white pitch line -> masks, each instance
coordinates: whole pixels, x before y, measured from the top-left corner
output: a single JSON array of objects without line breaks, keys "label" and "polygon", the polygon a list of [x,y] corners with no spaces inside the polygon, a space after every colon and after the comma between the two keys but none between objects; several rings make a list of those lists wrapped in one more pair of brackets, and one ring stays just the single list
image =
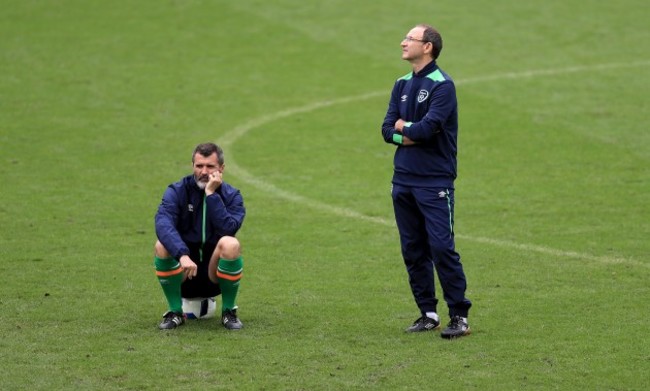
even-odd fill
[{"label": "white pitch line", "polygon": [[588,254],[571,251],[560,250],[543,246],[528,244],[523,244],[509,241],[480,237],[461,235],[456,234],[457,238],[474,242],[512,249],[521,250],[527,252],[533,252],[548,255],[557,258],[574,258],[602,263],[609,264],[625,264],[633,266],[642,266],[649,269],[650,265],[631,258],[627,258],[604,256],[596,256]]},{"label": "white pitch line", "polygon": [[[304,205],[308,207],[343,217],[394,227],[394,221],[379,217],[368,216],[351,209],[331,205],[280,189],[273,184],[256,177],[237,164],[232,157],[232,152],[229,151],[228,170],[244,181],[265,192],[286,200]],[[239,139],[251,130],[271,122],[303,113],[311,112],[324,108],[336,105],[361,101],[387,95],[387,91],[377,91],[364,94],[317,102],[303,106],[291,108],[253,119],[236,127],[226,134],[220,141],[220,145],[227,150]],[[625,258],[605,256],[597,256],[577,252],[560,250],[548,247],[502,240],[464,235],[456,235],[457,238],[483,244],[548,255],[559,258],[574,258],[610,264],[628,264],[638,266],[650,267],[650,265],[630,258]],[[511,72],[467,79],[456,81],[457,85],[473,84],[483,82],[512,79],[522,79],[540,76],[545,76],[625,68],[641,67],[650,65],[650,60],[626,63],[610,63],[552,69],[532,70],[520,72]]]}]

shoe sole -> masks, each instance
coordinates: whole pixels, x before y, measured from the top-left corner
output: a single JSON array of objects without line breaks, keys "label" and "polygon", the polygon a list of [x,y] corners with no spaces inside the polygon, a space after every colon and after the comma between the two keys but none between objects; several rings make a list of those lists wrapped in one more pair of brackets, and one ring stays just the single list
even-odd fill
[{"label": "shoe sole", "polygon": [[438,326],[429,329],[423,328],[425,329],[412,330],[407,328],[406,330],[405,328],[405,332],[410,333],[416,333],[432,331],[438,330],[442,327],[439,325]]},{"label": "shoe sole", "polygon": [[159,330],[170,330],[175,329],[181,326],[182,324],[178,325],[177,325],[170,327],[161,327],[160,325],[158,326]]},{"label": "shoe sole", "polygon": [[471,330],[469,329],[462,334],[456,335],[449,335],[441,334],[441,337],[444,339],[454,339],[459,338],[464,336],[468,336],[471,334]]},{"label": "shoe sole", "polygon": [[239,326],[229,326],[225,323],[222,322],[223,327],[228,330],[233,330],[235,331],[240,330],[244,327],[242,323],[239,323]]}]

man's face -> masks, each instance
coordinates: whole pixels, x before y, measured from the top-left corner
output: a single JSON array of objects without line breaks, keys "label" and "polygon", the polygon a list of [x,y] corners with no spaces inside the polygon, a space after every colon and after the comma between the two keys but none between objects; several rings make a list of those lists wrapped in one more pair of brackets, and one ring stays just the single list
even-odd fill
[{"label": "man's face", "polygon": [[196,182],[198,186],[203,190],[207,184],[209,180],[209,175],[216,171],[223,172],[223,165],[219,165],[218,160],[216,152],[207,157],[203,156],[199,153],[194,154],[193,171],[193,175]]},{"label": "man's face", "polygon": [[422,59],[425,55],[425,49],[431,50],[431,43],[422,42],[424,30],[424,27],[415,27],[408,32],[408,33],[401,43],[402,51],[402,59],[408,61],[416,61]]}]

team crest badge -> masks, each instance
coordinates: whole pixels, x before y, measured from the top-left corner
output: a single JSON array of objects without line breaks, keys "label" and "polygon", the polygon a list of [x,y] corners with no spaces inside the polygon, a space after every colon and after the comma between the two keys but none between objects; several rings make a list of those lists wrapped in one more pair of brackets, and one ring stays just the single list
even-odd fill
[{"label": "team crest badge", "polygon": [[425,101],[428,97],[429,96],[429,92],[426,90],[421,90],[420,89],[417,100],[419,104]]}]

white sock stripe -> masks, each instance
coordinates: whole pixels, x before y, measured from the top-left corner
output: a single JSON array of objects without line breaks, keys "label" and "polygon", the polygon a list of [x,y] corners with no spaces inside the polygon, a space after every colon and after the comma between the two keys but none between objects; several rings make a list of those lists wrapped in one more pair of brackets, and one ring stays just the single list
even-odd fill
[{"label": "white sock stripe", "polygon": [[230,271],[222,269],[218,267],[217,270],[222,273],[232,275],[237,275],[242,273],[243,272],[243,268],[238,269],[240,270],[234,271]]}]

